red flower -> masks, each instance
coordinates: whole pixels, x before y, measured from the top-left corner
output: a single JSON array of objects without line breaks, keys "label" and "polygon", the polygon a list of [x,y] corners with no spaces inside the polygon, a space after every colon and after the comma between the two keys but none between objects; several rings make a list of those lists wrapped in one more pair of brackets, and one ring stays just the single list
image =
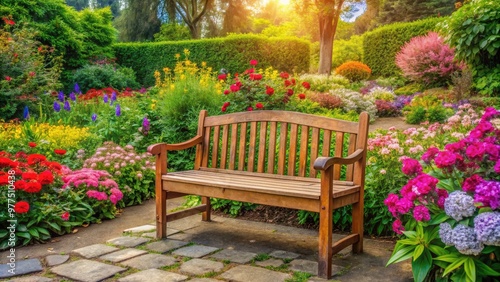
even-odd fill
[{"label": "red flower", "polygon": [[25,152],[21,151],[20,151],[16,153],[15,156],[16,159],[25,159],[27,158],[27,154]]},{"label": "red flower", "polygon": [[281,72],[280,75],[280,77],[284,79],[288,79],[289,78],[289,74],[286,72]]},{"label": "red flower", "polygon": [[9,183],[9,178],[7,173],[4,173],[0,174],[0,186],[3,185],[8,185]]},{"label": "red flower", "polygon": [[14,183],[15,190],[24,190],[26,187],[27,182],[23,180],[19,180]]},{"label": "red flower", "polygon": [[296,81],[293,77],[291,80],[292,85],[295,85],[296,83]]},{"label": "red flower", "polygon": [[302,86],[307,89],[310,89],[310,84],[308,82],[304,81],[303,83],[302,81]]},{"label": "red flower", "polygon": [[299,94],[298,97],[302,100],[306,98],[305,94],[303,93]]},{"label": "red flower", "polygon": [[5,17],[1,18],[4,20],[5,24],[10,25],[14,25],[15,23],[14,21]]},{"label": "red flower", "polygon": [[230,104],[230,102],[226,102],[223,104],[224,105],[222,106],[227,108]]},{"label": "red flower", "polygon": [[266,86],[266,94],[270,96],[274,94],[274,89],[272,87],[268,86]]},{"label": "red flower", "polygon": [[287,87],[293,84],[288,80],[285,80],[284,83],[285,87]]},{"label": "red flower", "polygon": [[261,103],[258,103],[255,105],[257,109],[263,109],[264,107],[265,106]]},{"label": "red flower", "polygon": [[5,76],[5,80],[9,81],[9,82],[13,79],[9,76]]},{"label": "red flower", "polygon": [[247,111],[253,111],[253,107],[249,106],[247,109]]},{"label": "red flower", "polygon": [[287,91],[287,95],[290,96],[292,96],[294,93],[293,89],[288,89]]},{"label": "red flower", "polygon": [[56,171],[57,172],[59,172],[62,168],[62,166],[57,162],[45,162],[44,165],[45,165],[49,168]]},{"label": "red flower", "polygon": [[29,142],[28,145],[29,147],[33,148],[37,146],[38,145],[34,142]]},{"label": "red flower", "polygon": [[22,214],[20,213],[25,213],[29,211],[30,207],[29,203],[25,201],[18,201],[14,206],[14,211],[17,213]]},{"label": "red flower", "polygon": [[251,74],[255,72],[255,69],[254,68],[250,68],[250,69],[245,70],[243,74]]},{"label": "red flower", "polygon": [[42,188],[42,187],[41,183],[35,181],[33,182],[27,182],[24,191],[25,191],[29,193],[39,193]]},{"label": "red flower", "polygon": [[44,155],[38,154],[32,154],[27,156],[27,163],[30,165],[34,165],[41,162],[46,161],[46,157]]},{"label": "red flower", "polygon": [[35,172],[26,172],[22,173],[22,179],[27,180],[37,180],[38,178],[38,174]]},{"label": "red flower", "polygon": [[67,212],[64,212],[61,216],[62,220],[67,221],[69,220],[69,216],[70,216],[69,212],[65,211]]},{"label": "red flower", "polygon": [[230,90],[233,92],[236,92],[240,90],[240,86],[237,85],[237,84],[233,84],[230,86]]},{"label": "red flower", "polygon": [[258,61],[254,59],[252,60],[250,60],[250,65],[255,66],[258,64]]},{"label": "red flower", "polygon": [[59,155],[65,155],[67,151],[63,149],[55,149],[54,152]]},{"label": "red flower", "polygon": [[1,157],[0,158],[0,168],[3,167],[9,167],[11,166],[12,162],[9,158]]},{"label": "red flower", "polygon": [[30,73],[29,71],[29,76],[32,77],[33,77],[37,74],[35,72],[31,71]]},{"label": "red flower", "polygon": [[224,92],[224,95],[228,95],[230,92],[230,90],[226,90],[228,89],[224,90],[223,94]]},{"label": "red flower", "polygon": [[227,74],[219,74],[218,77],[219,80],[225,80],[227,78]]},{"label": "red flower", "polygon": [[224,112],[228,109],[226,107],[222,107],[221,110],[223,112]]},{"label": "red flower", "polygon": [[249,79],[252,80],[261,80],[262,78],[262,74],[254,73],[253,73],[249,75]]},{"label": "red flower", "polygon": [[51,171],[49,170],[45,170],[45,171],[39,174],[38,177],[38,181],[43,185],[48,184],[52,184],[54,180],[54,177]]}]

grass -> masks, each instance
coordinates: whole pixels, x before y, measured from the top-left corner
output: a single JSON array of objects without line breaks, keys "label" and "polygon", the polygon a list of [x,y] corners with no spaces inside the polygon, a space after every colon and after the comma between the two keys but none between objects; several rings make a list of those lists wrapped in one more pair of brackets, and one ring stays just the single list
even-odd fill
[{"label": "grass", "polygon": [[258,254],[253,260],[254,261],[264,261],[269,259],[270,258],[269,254],[263,253],[262,254]]},{"label": "grass", "polygon": [[308,281],[308,280],[312,275],[312,274],[304,272],[294,272],[292,277],[284,281],[287,282],[304,282]]}]

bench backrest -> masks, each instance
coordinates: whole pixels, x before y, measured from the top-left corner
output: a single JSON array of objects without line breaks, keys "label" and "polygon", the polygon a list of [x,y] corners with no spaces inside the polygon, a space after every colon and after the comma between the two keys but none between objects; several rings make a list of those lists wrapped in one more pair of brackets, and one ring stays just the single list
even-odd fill
[{"label": "bench backrest", "polygon": [[[256,111],[244,112],[215,116],[207,116],[206,111],[201,111],[199,119],[198,134],[203,136],[203,142],[197,148],[195,164],[195,169],[202,167],[268,173],[282,175],[316,177],[317,173],[313,166],[317,156],[329,156],[344,157],[358,149],[366,147],[369,117],[366,113],[362,113],[358,122],[352,122],[290,111]],[[346,169],[345,180],[352,181],[354,169],[351,164]],[[340,179],[341,173],[341,167],[337,165],[334,169],[334,179]]]}]

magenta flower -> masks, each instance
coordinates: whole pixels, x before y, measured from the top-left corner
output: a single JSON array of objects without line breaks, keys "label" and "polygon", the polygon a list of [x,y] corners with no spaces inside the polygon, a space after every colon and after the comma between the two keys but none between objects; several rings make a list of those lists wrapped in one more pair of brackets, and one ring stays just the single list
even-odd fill
[{"label": "magenta flower", "polygon": [[494,210],[500,207],[500,182],[494,181],[482,181],[476,188],[476,193],[474,198],[475,202],[480,203],[486,207],[490,207]]},{"label": "magenta flower", "polygon": [[482,177],[476,174],[475,174],[470,177],[465,179],[462,185],[462,190],[466,192],[475,192],[476,188],[480,183],[484,181]]},{"label": "magenta flower", "polygon": [[436,166],[439,168],[447,168],[452,167],[455,163],[457,159],[457,158],[456,154],[448,151],[441,151],[436,155],[435,160]]},{"label": "magenta flower", "polygon": [[439,149],[435,147],[431,147],[422,155],[421,159],[426,163],[429,164],[436,156],[439,152]]},{"label": "magenta flower", "polygon": [[403,225],[400,219],[397,219],[393,222],[392,227],[394,232],[401,235],[401,233],[402,235],[404,230],[405,230]]},{"label": "magenta flower", "polygon": [[420,206],[416,206],[413,211],[413,217],[418,221],[429,221],[430,219],[430,214],[428,208],[422,205],[418,205]]},{"label": "magenta flower", "polygon": [[408,158],[403,160],[402,172],[407,175],[411,176],[416,175],[422,172],[422,167],[418,161],[414,159]]}]

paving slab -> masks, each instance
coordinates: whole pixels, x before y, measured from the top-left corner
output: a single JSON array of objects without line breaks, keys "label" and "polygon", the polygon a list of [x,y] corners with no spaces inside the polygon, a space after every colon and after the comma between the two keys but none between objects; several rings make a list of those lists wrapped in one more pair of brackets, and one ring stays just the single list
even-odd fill
[{"label": "paving slab", "polygon": [[116,246],[127,247],[135,247],[150,241],[150,239],[138,237],[128,236],[124,236],[122,237],[114,238],[107,241],[107,242]]},{"label": "paving slab", "polygon": [[74,254],[81,256],[85,258],[92,258],[104,255],[118,250],[120,249],[115,247],[104,245],[106,244],[95,244],[89,246],[73,250],[71,253]]},{"label": "paving slab", "polygon": [[107,254],[98,258],[109,261],[114,262],[120,262],[147,253],[146,251],[132,248],[125,248],[127,249],[122,249],[122,250]]},{"label": "paving slab", "polygon": [[250,262],[253,259],[258,255],[254,253],[239,251],[231,249],[225,249],[221,251],[210,256],[212,258],[214,258],[220,260],[228,260],[232,262],[243,264]]},{"label": "paving slab", "polygon": [[172,254],[182,256],[194,258],[199,258],[205,256],[218,250],[220,249],[218,248],[208,246],[198,245],[191,245],[193,246],[184,247],[177,250],[172,253]]},{"label": "paving slab", "polygon": [[4,264],[0,265],[0,278],[6,278],[23,275],[29,273],[38,272],[43,270],[40,260],[36,259],[27,259],[25,260],[19,260],[12,263]]},{"label": "paving slab", "polygon": [[8,282],[52,282],[53,280],[54,279],[38,276],[29,275],[29,276],[20,277],[12,279],[13,280],[8,280]]},{"label": "paving slab", "polygon": [[156,226],[152,225],[142,225],[137,227],[125,229],[123,232],[138,233],[151,231],[156,230]]},{"label": "paving slab", "polygon": [[[289,267],[290,270],[300,272],[304,272],[309,273],[313,275],[317,275],[318,273],[318,263],[314,261],[305,260],[299,259],[297,259],[290,262]],[[340,266],[332,264],[332,275],[336,275],[341,272],[345,268]]]},{"label": "paving slab", "polygon": [[300,255],[296,253],[280,250],[276,250],[270,253],[269,254],[269,255],[276,258],[285,259],[295,259],[299,257]]},{"label": "paving slab", "polygon": [[[167,228],[166,230],[167,236],[173,235],[178,233],[182,231],[172,228]],[[152,231],[154,232],[150,232],[144,233],[142,235],[143,237],[156,238],[156,231]]]},{"label": "paving slab", "polygon": [[169,272],[157,269],[149,269],[132,274],[122,278],[118,279],[119,282],[142,282],[146,281],[151,282],[173,282],[184,281],[188,279],[188,276],[181,275],[176,273]]},{"label": "paving slab", "polygon": [[73,261],[74,262],[67,263],[51,268],[51,272],[64,277],[79,281],[88,282],[100,281],[107,278],[111,277],[118,273],[122,272],[126,270],[126,268],[124,268],[95,261],[84,259]]},{"label": "paving slab", "polygon": [[69,255],[50,255],[44,258],[47,265],[48,267],[59,265],[66,262],[69,258]]},{"label": "paving slab", "polygon": [[164,255],[156,254],[146,254],[128,260],[122,261],[120,264],[128,266],[134,268],[138,269],[143,270],[158,268],[166,266],[171,266],[178,262],[174,257]]},{"label": "paving slab", "polygon": [[211,272],[220,272],[224,267],[224,263],[209,260],[201,259],[193,259],[183,263],[180,268],[180,272],[191,275],[202,275]]},{"label": "paving slab", "polygon": [[255,264],[262,267],[279,267],[285,263],[280,259],[276,259],[272,258],[264,261],[256,261]]},{"label": "paving slab", "polygon": [[257,267],[242,265],[230,269],[222,274],[221,277],[230,281],[237,282],[283,282],[286,280],[291,278],[292,276],[288,274]]},{"label": "paving slab", "polygon": [[172,250],[188,245],[188,243],[183,241],[168,239],[162,239],[162,240],[151,243],[145,245],[146,249],[157,252],[161,253],[165,253]]},{"label": "paving slab", "polygon": [[221,280],[214,279],[210,278],[197,278],[189,280],[189,282],[221,282]]}]

